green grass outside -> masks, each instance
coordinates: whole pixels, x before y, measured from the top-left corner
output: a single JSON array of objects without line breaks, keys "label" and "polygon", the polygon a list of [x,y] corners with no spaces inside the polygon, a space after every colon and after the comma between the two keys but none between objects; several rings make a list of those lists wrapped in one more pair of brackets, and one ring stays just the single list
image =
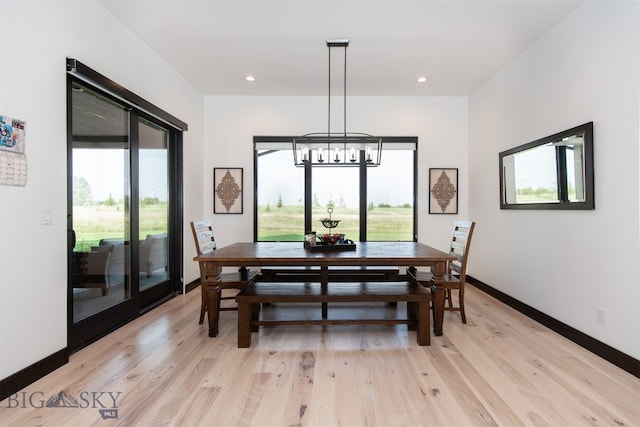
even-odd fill
[{"label": "green grass outside", "polygon": [[[537,188],[535,191],[530,188],[516,189],[516,203],[528,203],[551,202],[558,202],[558,193],[556,188]],[[577,200],[575,189],[571,185],[568,190],[568,200]]]},{"label": "green grass outside", "polygon": [[[76,242],[75,251],[88,251],[93,246],[97,246],[100,240],[105,238],[122,239],[125,234],[125,213],[123,205],[107,206],[100,205],[96,206],[74,206],[73,226],[76,233]],[[141,205],[140,212],[139,239],[143,240],[149,234],[167,233],[167,208],[166,203],[160,203],[156,205]]]},{"label": "green grass outside", "polygon": [[[258,240],[295,241],[302,241],[304,237],[304,218],[303,208],[299,206],[284,206],[280,207],[264,206],[258,206],[258,220],[260,232],[258,236]],[[376,207],[368,211],[368,240],[413,240],[413,209],[409,207]],[[340,220],[339,226],[331,232],[342,233],[352,240],[358,240],[359,232],[359,222],[358,209],[340,207],[335,209],[330,218]],[[319,220],[329,216],[324,207],[317,207],[312,210],[314,230],[319,234],[324,234],[328,231]]]},{"label": "green grass outside", "polygon": [[[107,238],[121,239],[125,234],[125,213],[122,205],[110,206],[98,205],[100,206],[74,206],[74,229],[76,233],[76,251],[88,251],[93,246],[97,246],[100,240]],[[260,206],[258,210],[260,229],[259,240],[289,241],[304,241],[304,216],[303,208],[298,206],[290,206],[274,207]],[[380,208],[376,207],[368,211],[368,227],[370,231],[367,240],[413,240],[412,216],[413,210],[409,208],[389,207]],[[140,226],[139,239],[143,240],[149,234],[166,233],[167,215],[166,203],[156,205],[143,205],[140,209]],[[345,234],[347,238],[358,240],[359,233],[358,210],[354,208],[335,208],[331,218],[340,220],[339,226],[332,231]],[[313,209],[313,219],[314,229],[319,235],[328,232],[319,220],[329,216],[325,208],[319,207]]]}]

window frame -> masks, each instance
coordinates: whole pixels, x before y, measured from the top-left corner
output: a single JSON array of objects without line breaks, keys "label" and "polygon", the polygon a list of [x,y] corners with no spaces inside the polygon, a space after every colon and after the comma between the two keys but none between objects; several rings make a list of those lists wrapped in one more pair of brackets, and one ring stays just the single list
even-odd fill
[{"label": "window frame", "polygon": [[[413,144],[413,198],[412,202],[413,210],[413,241],[417,241],[418,229],[417,207],[418,147],[418,137],[408,136],[403,137],[397,136],[382,136],[383,152],[386,143],[387,147],[393,144]],[[294,136],[253,136],[254,164],[254,198],[253,238],[254,242],[258,242],[258,148],[260,144],[292,143]],[[367,194],[367,172],[369,168],[363,161],[358,168],[359,172],[359,211],[360,215],[359,236],[358,240],[362,242],[367,241],[367,209],[368,205]],[[313,165],[304,166],[304,230],[313,230],[312,219],[313,196],[312,187],[312,177]]]}]

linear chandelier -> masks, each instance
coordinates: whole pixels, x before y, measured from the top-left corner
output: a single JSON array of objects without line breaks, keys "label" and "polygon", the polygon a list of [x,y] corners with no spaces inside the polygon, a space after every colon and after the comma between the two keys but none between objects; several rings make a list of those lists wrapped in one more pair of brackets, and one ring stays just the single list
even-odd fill
[{"label": "linear chandelier", "polygon": [[[380,163],[382,147],[382,138],[363,133],[347,133],[346,128],[346,72],[348,39],[328,39],[326,42],[329,52],[328,93],[328,117],[326,133],[309,133],[293,139],[293,146],[294,162],[296,166],[303,167],[308,165],[317,166],[359,166],[363,164],[367,166],[378,166]],[[343,101],[343,132],[331,132],[331,50],[335,47],[344,47]]]}]

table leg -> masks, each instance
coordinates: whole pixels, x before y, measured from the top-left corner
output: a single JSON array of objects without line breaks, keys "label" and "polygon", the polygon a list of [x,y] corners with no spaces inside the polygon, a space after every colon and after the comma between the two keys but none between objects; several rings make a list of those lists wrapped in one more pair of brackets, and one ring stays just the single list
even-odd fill
[{"label": "table leg", "polygon": [[431,290],[433,298],[433,310],[434,332],[435,336],[443,336],[443,321],[445,301],[445,289],[436,285],[432,285]]},{"label": "table leg", "polygon": [[437,262],[432,267],[435,280],[431,288],[433,299],[433,322],[434,334],[437,336],[443,336],[443,319],[445,308],[445,289],[439,284],[441,284],[446,273],[447,263],[445,262]]},{"label": "table leg", "polygon": [[220,286],[216,285],[208,285],[207,288],[206,299],[207,297],[207,311],[209,330],[209,337],[213,337],[217,336],[218,332],[219,313],[220,309],[221,290]]}]

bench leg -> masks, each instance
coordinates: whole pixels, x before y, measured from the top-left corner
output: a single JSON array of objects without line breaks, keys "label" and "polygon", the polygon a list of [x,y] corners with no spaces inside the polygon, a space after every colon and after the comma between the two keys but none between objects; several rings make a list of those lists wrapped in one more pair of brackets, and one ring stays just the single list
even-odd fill
[{"label": "bench leg", "polygon": [[417,340],[418,344],[422,346],[426,346],[430,345],[430,318],[429,301],[428,300],[424,301],[420,301],[418,304],[418,315],[417,336]]},{"label": "bench leg", "polygon": [[259,328],[258,324],[253,324],[259,320],[260,312],[260,306],[259,302],[254,304],[250,304],[251,320],[250,328],[252,332],[258,332]]},{"label": "bench leg", "polygon": [[239,301],[237,305],[238,305],[238,348],[246,348],[250,347],[251,343],[251,304],[244,302]]},{"label": "bench leg", "polygon": [[414,301],[408,301],[407,304],[407,318],[408,322],[407,324],[408,330],[416,330],[418,321],[418,303]]},{"label": "bench leg", "polygon": [[[323,295],[326,295],[328,291],[328,282],[329,278],[328,271],[328,266],[324,265],[326,266],[321,266],[321,291]],[[328,304],[325,302],[321,303],[322,319],[328,319]]]}]

